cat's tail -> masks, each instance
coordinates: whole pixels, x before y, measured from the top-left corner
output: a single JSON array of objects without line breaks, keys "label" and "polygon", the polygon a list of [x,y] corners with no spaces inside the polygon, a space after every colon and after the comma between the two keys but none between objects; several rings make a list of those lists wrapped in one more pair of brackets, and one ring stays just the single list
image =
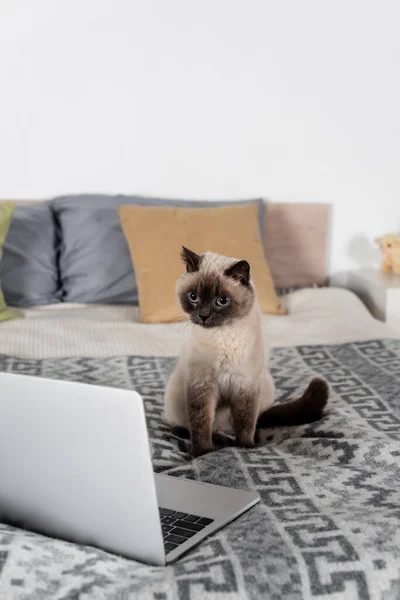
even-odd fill
[{"label": "cat's tail", "polygon": [[270,408],[259,415],[257,422],[257,429],[265,429],[270,427],[283,426],[290,426],[306,424],[313,422],[321,418],[329,396],[329,388],[327,382],[321,378],[313,378],[305,391],[301,397],[297,399],[279,404],[275,404]]}]

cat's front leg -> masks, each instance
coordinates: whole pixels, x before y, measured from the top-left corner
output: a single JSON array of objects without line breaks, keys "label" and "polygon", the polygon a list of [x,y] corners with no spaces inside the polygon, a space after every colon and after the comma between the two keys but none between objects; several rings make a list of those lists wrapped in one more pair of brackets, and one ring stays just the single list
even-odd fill
[{"label": "cat's front leg", "polygon": [[249,448],[255,446],[255,432],[258,413],[258,408],[257,395],[253,394],[248,391],[239,391],[232,400],[231,408],[235,432],[236,434],[236,442],[237,446]]},{"label": "cat's front leg", "polygon": [[212,451],[213,450],[212,439],[212,432],[216,406],[217,391],[215,383],[203,380],[203,382],[192,383],[188,385],[187,394],[187,410],[191,441],[191,453],[193,457],[197,457]]}]

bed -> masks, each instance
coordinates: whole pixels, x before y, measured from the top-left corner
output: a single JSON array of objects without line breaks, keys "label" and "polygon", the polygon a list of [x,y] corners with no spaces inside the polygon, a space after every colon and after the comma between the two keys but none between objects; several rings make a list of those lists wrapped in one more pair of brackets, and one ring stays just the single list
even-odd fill
[{"label": "bed", "polygon": [[0,370],[139,390],[144,398],[155,472],[258,490],[262,502],[239,519],[202,543],[175,564],[164,568],[151,567],[95,549],[45,537],[4,524],[0,525],[0,598],[32,599],[141,598],[156,600],[183,599],[290,598],[375,598],[394,599],[400,597],[400,339],[383,324],[373,319],[354,294],[337,288],[301,289],[282,298],[288,310],[288,316],[263,316],[264,341],[272,346],[271,364],[279,401],[296,395],[316,373],[326,378],[332,391],[328,411],[322,421],[306,426],[269,430],[264,434],[261,446],[249,451],[228,447],[194,460],[188,454],[184,443],[173,437],[161,419],[163,389],[178,357],[183,324],[140,325],[136,308],[124,306],[59,305],[25,310],[26,318],[2,324],[0,339]]},{"label": "bed", "polygon": [[[258,599],[396,599],[400,598],[400,335],[373,319],[359,299],[346,289],[324,287],[306,287],[282,296],[287,316],[263,315],[264,342],[272,348],[271,367],[277,390],[277,401],[284,401],[299,394],[314,375],[324,376],[330,384],[331,396],[325,417],[315,424],[264,431],[260,446],[253,449],[224,448],[193,461],[184,442],[173,437],[161,418],[164,388],[179,354],[184,324],[140,324],[138,308],[131,305],[61,303],[57,291],[55,304],[23,309],[24,318],[0,324],[0,370],[137,390],[143,397],[151,442],[154,470],[169,475],[258,490],[262,502],[243,516],[199,545],[174,565],[158,569],[95,549],[39,535],[0,523],[0,599],[37,600],[129,599],[162,600],[211,599],[215,600]],[[264,248],[277,287],[325,284],[329,230],[329,207],[321,205],[268,204],[264,222]],[[48,294],[57,280],[55,259],[51,257],[53,220],[48,206],[29,212],[23,230],[13,229],[14,260],[19,260],[20,280],[30,276],[34,285],[47,273]],[[103,197],[56,200],[56,208],[73,213],[83,205],[95,211],[100,203],[110,209],[110,199]],[[27,237],[41,241],[40,261],[28,250],[21,264],[21,245]],[[75,233],[80,217],[72,221],[70,232]],[[32,288],[34,299],[45,290]],[[105,229],[104,243],[109,239],[111,230]]]}]

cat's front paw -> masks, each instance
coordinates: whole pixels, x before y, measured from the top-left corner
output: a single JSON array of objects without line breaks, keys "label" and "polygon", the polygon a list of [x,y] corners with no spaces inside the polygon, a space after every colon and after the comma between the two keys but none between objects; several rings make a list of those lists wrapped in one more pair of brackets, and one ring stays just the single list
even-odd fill
[{"label": "cat's front paw", "polygon": [[192,446],[191,450],[191,454],[193,458],[196,458],[211,452],[213,451],[213,447],[196,446]]},{"label": "cat's front paw", "polygon": [[250,442],[246,442],[248,443],[237,443],[237,446],[240,448],[246,449],[250,449],[255,447],[255,444]]},{"label": "cat's front paw", "polygon": [[237,436],[236,441],[236,446],[243,448],[251,448],[255,447],[255,443],[254,436],[249,436],[245,435],[247,436]]}]

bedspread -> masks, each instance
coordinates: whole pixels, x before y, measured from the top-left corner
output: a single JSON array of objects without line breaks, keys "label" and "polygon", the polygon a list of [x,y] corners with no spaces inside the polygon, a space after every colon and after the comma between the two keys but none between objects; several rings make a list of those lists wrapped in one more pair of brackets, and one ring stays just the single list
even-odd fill
[{"label": "bedspread", "polygon": [[173,438],[161,419],[163,393],[168,376],[176,362],[175,356],[151,356],[129,355],[107,357],[23,358],[0,355],[0,370],[47,377],[59,378],[138,390],[144,400],[156,471],[209,482],[258,490],[262,501],[238,519],[202,543],[173,565],[157,568],[121,558],[91,547],[80,546],[17,529],[5,524],[0,525],[0,598],[24,600],[108,598],[159,600],[216,599],[220,600],[253,599],[369,599],[398,600],[400,592],[400,340],[380,339],[350,343],[273,348],[271,366],[279,402],[299,394],[313,375],[322,375],[329,382],[331,393],[327,414],[320,422],[299,427],[271,429],[264,433],[262,445],[253,449],[225,448],[193,460],[182,443]]},{"label": "bedspread", "polygon": [[[25,318],[2,323],[0,331],[0,353],[31,358],[67,357],[76,356],[105,357],[123,355],[160,356],[177,356],[180,351],[184,329],[188,323],[160,324],[143,324],[138,321],[139,312],[137,307],[130,306],[58,304],[52,307],[43,307],[25,310]],[[336,288],[299,290],[282,298],[282,302],[288,309],[287,316],[262,315],[262,329],[266,345],[278,347],[305,344],[338,343],[387,337],[400,337],[400,333],[393,332],[383,323],[374,319],[356,296],[347,290]]]}]

